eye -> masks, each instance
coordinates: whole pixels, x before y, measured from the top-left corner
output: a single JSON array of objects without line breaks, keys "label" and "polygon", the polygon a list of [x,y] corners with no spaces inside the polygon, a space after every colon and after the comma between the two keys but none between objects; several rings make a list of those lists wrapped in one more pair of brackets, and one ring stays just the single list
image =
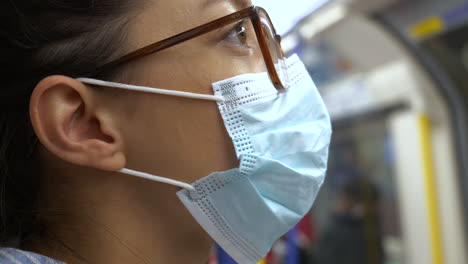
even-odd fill
[{"label": "eye", "polygon": [[249,42],[248,35],[248,30],[245,19],[235,25],[234,26],[224,37],[223,40],[237,46],[244,47],[248,48],[248,40]]}]

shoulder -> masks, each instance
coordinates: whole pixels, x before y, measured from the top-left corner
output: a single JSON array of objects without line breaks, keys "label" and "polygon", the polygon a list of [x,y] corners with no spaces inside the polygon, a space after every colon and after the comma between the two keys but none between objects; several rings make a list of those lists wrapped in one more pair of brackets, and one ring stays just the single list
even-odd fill
[{"label": "shoulder", "polygon": [[0,248],[0,264],[65,264],[65,263],[55,260],[49,258],[35,253],[21,250],[12,248]]}]

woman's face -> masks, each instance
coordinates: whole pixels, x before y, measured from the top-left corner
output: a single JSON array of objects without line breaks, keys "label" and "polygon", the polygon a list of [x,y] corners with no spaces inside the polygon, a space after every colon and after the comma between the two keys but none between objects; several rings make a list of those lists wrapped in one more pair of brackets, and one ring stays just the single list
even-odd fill
[{"label": "woman's face", "polygon": [[[214,172],[230,169],[238,166],[233,146],[227,133],[215,102],[136,92],[125,97],[121,110],[123,119],[121,123],[124,139],[124,150],[127,160],[126,167],[132,169],[189,183],[193,182]],[[168,49],[132,62],[123,69],[131,84],[182,91],[206,94],[212,94],[212,83],[245,73],[266,71],[250,20],[246,20],[206,34]],[[182,0],[160,1],[152,0],[135,18],[128,35],[129,49],[134,50],[164,39],[239,10],[250,6],[251,2],[247,0]]]}]

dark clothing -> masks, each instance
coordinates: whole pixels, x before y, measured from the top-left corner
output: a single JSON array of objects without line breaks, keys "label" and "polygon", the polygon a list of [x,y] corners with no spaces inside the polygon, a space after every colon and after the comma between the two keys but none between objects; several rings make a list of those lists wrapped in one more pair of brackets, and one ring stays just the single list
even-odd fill
[{"label": "dark clothing", "polygon": [[365,232],[363,222],[360,220],[347,215],[336,215],[332,217],[332,221],[326,231],[322,235],[318,244],[316,260],[318,264],[364,264],[368,263],[367,258]]}]

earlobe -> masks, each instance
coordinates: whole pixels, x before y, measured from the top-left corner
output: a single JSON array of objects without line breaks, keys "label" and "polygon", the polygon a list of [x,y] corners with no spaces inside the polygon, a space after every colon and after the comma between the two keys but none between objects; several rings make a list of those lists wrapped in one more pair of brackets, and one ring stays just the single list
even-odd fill
[{"label": "earlobe", "polygon": [[46,149],[63,160],[76,165],[91,167],[102,170],[111,171],[119,170],[125,166],[125,157],[122,151],[122,140],[111,113],[104,111],[96,111],[99,100],[94,91],[77,80],[64,76],[51,76],[44,79],[35,87],[30,100],[30,113],[32,124],[39,139]]}]

